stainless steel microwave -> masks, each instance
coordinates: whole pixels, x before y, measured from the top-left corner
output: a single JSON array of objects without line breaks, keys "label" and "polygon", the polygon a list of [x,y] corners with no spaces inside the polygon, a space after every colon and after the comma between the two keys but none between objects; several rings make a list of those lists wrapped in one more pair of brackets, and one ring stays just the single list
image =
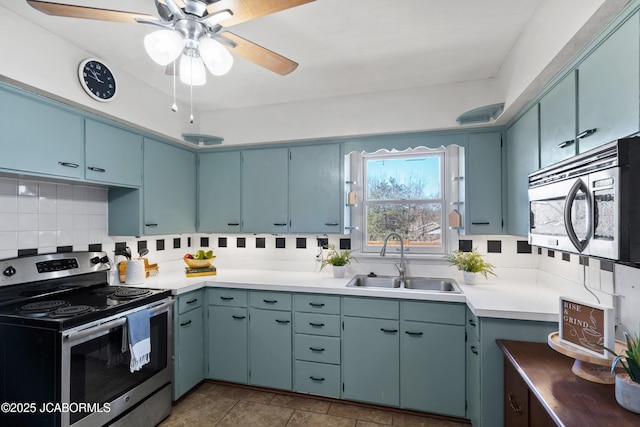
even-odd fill
[{"label": "stainless steel microwave", "polygon": [[640,263],[640,136],[617,140],[530,174],[528,191],[530,212],[529,241],[531,245],[623,262]]}]

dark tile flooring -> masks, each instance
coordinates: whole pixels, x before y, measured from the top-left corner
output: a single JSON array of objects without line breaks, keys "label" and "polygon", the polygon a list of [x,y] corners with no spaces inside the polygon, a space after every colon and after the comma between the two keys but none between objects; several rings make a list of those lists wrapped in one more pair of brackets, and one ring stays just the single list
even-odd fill
[{"label": "dark tile flooring", "polygon": [[191,427],[210,426],[259,427],[292,426],[369,427],[384,426],[421,427],[469,427],[470,424],[369,407],[302,395],[295,395],[208,382],[204,382],[174,405],[171,415],[159,427]]}]

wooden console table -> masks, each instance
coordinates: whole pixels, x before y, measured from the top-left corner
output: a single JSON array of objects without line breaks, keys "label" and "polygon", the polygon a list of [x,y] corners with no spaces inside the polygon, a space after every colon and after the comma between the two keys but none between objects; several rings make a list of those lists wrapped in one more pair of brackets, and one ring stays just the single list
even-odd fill
[{"label": "wooden console table", "polygon": [[551,426],[555,425],[570,427],[610,427],[640,426],[640,415],[628,411],[618,405],[615,399],[614,385],[591,382],[576,376],[572,371],[573,359],[557,352],[544,343],[498,340],[498,344],[505,356],[504,418],[506,427],[519,426]]}]

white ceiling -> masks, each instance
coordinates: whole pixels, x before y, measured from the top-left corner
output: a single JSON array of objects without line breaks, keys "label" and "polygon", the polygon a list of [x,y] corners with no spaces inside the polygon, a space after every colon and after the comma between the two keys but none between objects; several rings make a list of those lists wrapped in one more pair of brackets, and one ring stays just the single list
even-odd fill
[{"label": "white ceiling", "polygon": [[[231,72],[221,78],[208,75],[207,86],[194,89],[194,107],[201,111],[226,110],[367,93],[390,91],[489,79],[497,75],[522,31],[534,15],[542,0],[319,0],[308,4],[257,19],[229,28],[233,32],[299,63],[298,69],[286,76],[280,76],[237,57]],[[172,79],[164,74],[164,68],[154,64],[144,51],[143,37],[157,28],[139,24],[126,24],[47,16],[29,7],[24,0],[0,0],[0,7],[15,13],[101,59],[121,73],[125,72],[168,94],[172,93]],[[54,0],[57,2],[156,15],[154,0]],[[189,91],[179,83],[178,97],[188,103]]]}]

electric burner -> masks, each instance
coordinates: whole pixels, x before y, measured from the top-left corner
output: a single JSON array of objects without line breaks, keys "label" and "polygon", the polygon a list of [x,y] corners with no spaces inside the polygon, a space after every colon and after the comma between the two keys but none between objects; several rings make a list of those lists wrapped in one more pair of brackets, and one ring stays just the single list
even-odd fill
[{"label": "electric burner", "polygon": [[59,308],[51,312],[48,316],[52,318],[63,318],[72,317],[91,312],[97,310],[93,307],[88,305],[70,305],[63,307]]},{"label": "electric burner", "polygon": [[135,288],[119,288],[109,297],[115,299],[130,299],[151,294],[151,291],[147,289]]},{"label": "electric burner", "polygon": [[35,317],[48,315],[52,311],[71,305],[68,301],[58,300],[49,300],[47,301],[42,301],[34,302],[21,306],[17,311],[21,314]]}]

